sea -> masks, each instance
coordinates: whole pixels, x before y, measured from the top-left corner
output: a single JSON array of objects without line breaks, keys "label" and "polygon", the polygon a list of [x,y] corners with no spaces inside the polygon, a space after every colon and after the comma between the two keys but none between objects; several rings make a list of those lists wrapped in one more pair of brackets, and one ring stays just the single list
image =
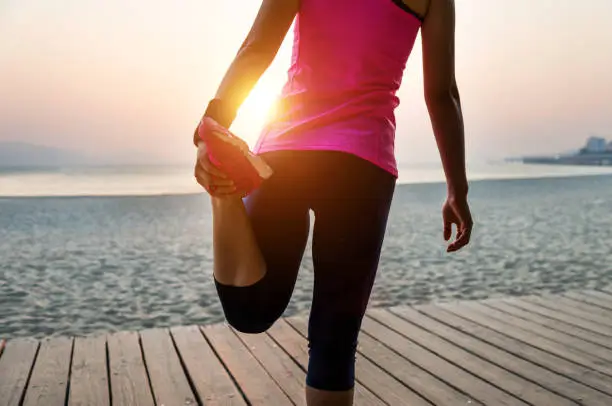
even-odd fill
[{"label": "sea", "polygon": [[[223,322],[223,315],[212,281],[211,217],[209,200],[196,183],[188,166],[72,168],[0,168],[0,338],[75,335],[168,326]],[[612,168],[532,165],[502,162],[469,165],[470,197],[475,223],[472,242],[464,251],[447,255],[442,234],[441,207],[446,193],[440,164],[403,165],[391,212],[379,269],[369,306],[375,307],[562,292],[568,290],[612,287]],[[307,314],[312,299],[313,269],[309,244],[287,315]]]}]

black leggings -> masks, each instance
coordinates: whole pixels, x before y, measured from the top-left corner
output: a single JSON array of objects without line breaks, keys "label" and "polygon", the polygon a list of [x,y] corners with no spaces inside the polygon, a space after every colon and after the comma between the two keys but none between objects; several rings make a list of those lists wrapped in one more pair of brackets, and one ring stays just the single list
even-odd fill
[{"label": "black leggings", "polygon": [[312,252],[315,277],[313,299],[308,332],[310,353],[307,384],[317,389],[334,391],[349,390],[354,386],[354,368],[357,339],[376,274],[389,211],[395,186],[395,177],[371,163],[349,154],[329,151],[279,151],[262,155],[276,173],[244,201],[267,267],[267,273],[259,282],[247,287],[233,287],[217,284],[218,293],[228,322],[239,331],[247,333],[263,333],[282,315],[290,301],[309,234],[309,211],[313,210],[315,217]]}]

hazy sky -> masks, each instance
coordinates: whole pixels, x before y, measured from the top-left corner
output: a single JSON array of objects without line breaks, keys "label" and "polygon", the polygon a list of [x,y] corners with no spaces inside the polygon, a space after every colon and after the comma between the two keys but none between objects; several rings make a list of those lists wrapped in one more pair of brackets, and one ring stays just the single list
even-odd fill
[{"label": "hazy sky", "polygon": [[[132,150],[170,161],[192,159],[191,133],[251,24],[261,2],[254,0],[163,0],[0,0],[0,140],[18,140],[106,154],[122,155]],[[566,0],[457,0],[457,72],[464,111],[469,158],[476,160],[526,153],[550,153],[579,147],[591,132],[612,138],[612,0],[588,0],[582,3]],[[416,47],[408,66],[400,96],[402,103],[397,111],[398,125],[396,148],[399,161],[436,161],[437,153],[423,99],[420,46]],[[233,129],[253,145],[263,123],[265,111],[285,81],[290,55],[291,31],[274,63],[242,109]]]}]

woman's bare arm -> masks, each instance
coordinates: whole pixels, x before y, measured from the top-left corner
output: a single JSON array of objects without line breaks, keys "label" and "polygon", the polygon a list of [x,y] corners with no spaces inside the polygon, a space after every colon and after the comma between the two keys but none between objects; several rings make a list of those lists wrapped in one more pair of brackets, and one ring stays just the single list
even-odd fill
[{"label": "woman's bare arm", "polygon": [[468,188],[465,160],[464,126],[458,90],[455,77],[455,15],[454,0],[432,0],[422,28],[424,79],[425,97],[447,181],[448,195],[442,211],[444,225],[443,230],[444,239],[448,241],[452,238],[453,224],[457,227],[456,237],[447,247],[448,252],[458,251],[470,242],[473,222],[467,198]]},{"label": "woman's bare arm", "polygon": [[448,185],[449,195],[455,198],[465,198],[468,191],[465,162],[464,127],[459,95],[455,77],[455,13],[454,0],[431,0],[428,12],[423,23],[422,31],[424,81],[425,97]]},{"label": "woman's bare arm", "polygon": [[219,123],[227,128],[231,125],[237,111],[262,75],[270,65],[275,57],[299,8],[299,0],[263,0],[259,11],[250,31],[225,75],[216,93],[215,100],[219,101],[216,107],[215,117]]}]

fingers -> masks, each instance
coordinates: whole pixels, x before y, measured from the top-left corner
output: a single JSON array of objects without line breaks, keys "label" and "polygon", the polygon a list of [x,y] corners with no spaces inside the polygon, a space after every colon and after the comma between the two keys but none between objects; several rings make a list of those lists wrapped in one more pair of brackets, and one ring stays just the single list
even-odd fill
[{"label": "fingers", "polygon": [[458,201],[456,200],[447,200],[443,208],[444,233],[444,237],[447,242],[452,238],[452,225],[456,224],[457,234],[453,242],[448,245],[447,252],[454,252],[459,250],[469,244],[470,240],[473,223],[469,207],[467,200]]},{"label": "fingers", "polygon": [[236,188],[232,180],[220,178],[213,175],[207,172],[197,163],[194,171],[194,175],[197,181],[210,195],[215,196],[220,196],[225,195],[232,194],[236,193]]},{"label": "fingers", "polygon": [[232,195],[237,193],[237,190],[235,186],[222,186],[210,185],[206,184],[199,179],[198,178],[198,183],[207,191],[209,195],[216,197],[223,196]]},{"label": "fingers", "polygon": [[202,170],[204,176],[207,181],[208,185],[212,186],[221,187],[232,187],[234,186],[234,182],[230,179],[219,178],[219,177],[210,174]]},{"label": "fingers", "polygon": [[204,143],[202,141],[198,146],[198,154],[197,156],[198,162],[203,169],[210,174],[219,178],[227,178],[227,175],[225,174],[210,162],[206,148]]},{"label": "fingers", "polygon": [[455,241],[448,246],[447,252],[456,252],[464,247],[469,244],[471,236],[471,226],[467,227],[463,225],[458,232]]},{"label": "fingers", "polygon": [[229,188],[227,189],[235,188],[233,181],[226,179],[221,179],[208,174],[202,171],[202,172],[195,175],[196,179],[200,185],[204,187],[208,190],[209,189],[214,190],[212,189]]},{"label": "fingers", "polygon": [[197,159],[200,165],[205,171],[214,176],[219,178],[226,179],[227,175],[220,170],[211,163],[207,155],[205,157]]},{"label": "fingers", "polygon": [[444,223],[443,236],[445,241],[449,241],[450,237],[451,239],[452,231],[452,222],[448,221],[444,221]]},{"label": "fingers", "polygon": [[231,195],[235,194],[237,190],[234,186],[228,187],[227,186],[221,187],[217,187],[213,185],[208,187],[207,191],[211,196],[215,196],[215,197]]}]

